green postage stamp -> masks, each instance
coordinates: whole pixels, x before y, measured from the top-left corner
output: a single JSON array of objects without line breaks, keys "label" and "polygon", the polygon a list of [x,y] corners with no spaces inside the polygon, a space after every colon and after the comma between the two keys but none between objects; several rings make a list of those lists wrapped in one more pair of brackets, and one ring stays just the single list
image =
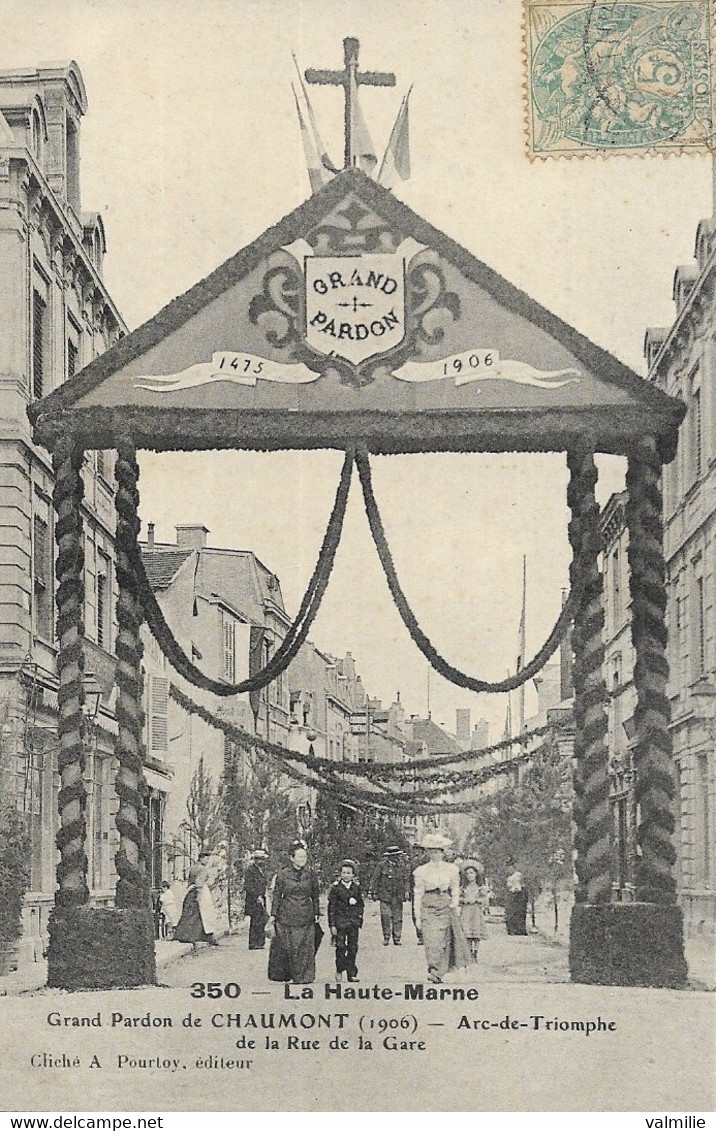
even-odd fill
[{"label": "green postage stamp", "polygon": [[654,151],[696,151],[715,148],[715,98],[712,65],[713,31],[709,0],[630,0],[622,3],[525,0],[526,100],[529,156],[537,157]]}]

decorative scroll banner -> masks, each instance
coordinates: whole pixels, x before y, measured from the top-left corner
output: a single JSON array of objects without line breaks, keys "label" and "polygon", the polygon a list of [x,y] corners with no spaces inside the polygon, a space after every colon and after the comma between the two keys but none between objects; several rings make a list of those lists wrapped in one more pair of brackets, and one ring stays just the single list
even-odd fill
[{"label": "decorative scroll banner", "polygon": [[[393,372],[394,377],[407,382],[420,383],[454,377],[456,386],[479,381],[501,380],[548,389],[556,389],[572,382],[580,382],[582,378],[576,369],[570,368],[554,371],[539,370],[526,363],[500,358],[499,351],[492,349],[476,349],[428,363],[408,362]],[[159,392],[172,392],[221,381],[254,387],[259,379],[289,384],[304,384],[316,381],[320,375],[301,363],[286,365],[251,354],[234,352],[214,352],[211,362],[195,364],[177,374],[141,376],[133,387]]]},{"label": "decorative scroll banner", "polygon": [[159,392],[171,392],[199,386],[214,382],[226,381],[237,384],[255,387],[259,379],[290,384],[302,384],[312,382],[318,379],[319,374],[311,371],[304,364],[286,364],[273,361],[249,353],[229,352],[214,352],[210,362],[196,364],[176,374],[143,376],[136,381],[134,387]]},{"label": "decorative scroll banner", "polygon": [[554,371],[539,370],[526,363],[500,358],[499,351],[492,349],[476,349],[462,352],[441,360],[427,363],[408,362],[392,373],[395,378],[410,382],[428,382],[454,376],[456,386],[478,381],[501,380],[548,389],[561,387],[572,382],[580,382],[582,378],[578,370],[571,368]]}]

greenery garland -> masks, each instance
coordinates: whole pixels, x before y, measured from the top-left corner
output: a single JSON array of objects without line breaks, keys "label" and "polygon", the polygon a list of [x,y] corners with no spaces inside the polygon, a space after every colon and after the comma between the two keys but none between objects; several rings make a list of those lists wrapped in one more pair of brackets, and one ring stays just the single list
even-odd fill
[{"label": "greenery garland", "polygon": [[319,608],[331,574],[345,516],[353,464],[353,453],[349,450],[346,454],[332,511],[316,565],[296,618],[274,654],[261,670],[239,683],[233,684],[217,681],[201,672],[188,657],[175,637],[165,618],[150,584],[135,540],[129,536],[123,540],[121,548],[129,555],[132,565],[137,595],[150,628],[162,651],[177,672],[193,685],[223,697],[259,690],[272,682],[285,670],[295,657],[306,639]]},{"label": "greenery garland", "polygon": [[135,449],[130,439],[123,439],[118,445],[115,465],[117,526],[116,531],[116,571],[119,590],[117,613],[116,679],[118,694],[115,712],[118,726],[114,745],[117,764],[115,787],[120,804],[114,822],[119,834],[119,846],[114,858],[118,876],[114,905],[119,908],[140,908],[148,906],[150,901],[147,862],[148,842],[145,825],[145,802],[147,787],[143,772],[143,733],[145,721],[142,705],[142,663],[143,647],[140,636],[142,616],[134,590],[131,555],[126,548],[136,545],[140,524],[137,510],[139,499],[137,484],[139,473]]},{"label": "greenery garland", "polygon": [[372,535],[394,603],[413,641],[435,670],[448,681],[467,690],[479,693],[499,693],[511,691],[526,683],[548,662],[567,632],[578,604],[578,594],[572,589],[547,640],[535,657],[514,675],[500,681],[491,682],[471,677],[451,665],[440,654],[420,627],[403,591],[399,581],[373,491],[370,466],[367,449],[357,449],[355,458],[362,487],[366,511]]},{"label": "greenery garland", "polygon": [[57,515],[55,529],[58,551],[55,566],[56,579],[57,635],[60,645],[58,657],[58,736],[60,743],[58,758],[60,781],[58,800],[60,823],[56,841],[60,856],[56,871],[58,887],[55,897],[56,907],[69,907],[88,903],[90,898],[86,849],[87,825],[87,793],[84,778],[86,756],[82,707],[84,696],[82,681],[84,665],[84,540],[82,530],[81,504],[84,488],[81,472],[84,452],[70,432],[58,443],[52,457],[55,480],[53,502]]},{"label": "greenery garland", "polygon": [[[392,812],[410,814],[437,814],[469,811],[474,805],[474,799],[459,801],[437,803],[435,799],[448,792],[459,793],[488,781],[532,760],[538,752],[523,752],[510,759],[471,771],[451,775],[454,781],[420,790],[412,790],[401,795],[389,792],[384,783],[371,783],[372,789],[363,789],[343,779],[342,771],[344,764],[299,753],[250,733],[224,719],[216,716],[206,708],[201,706],[172,684],[169,695],[185,710],[226,735],[241,748],[253,752],[259,751],[280,763],[283,771],[290,777],[319,790],[336,800]],[[307,769],[302,771],[290,762],[297,756]],[[540,734],[553,728],[539,728]],[[375,792],[380,788],[384,789],[382,793]]]}]

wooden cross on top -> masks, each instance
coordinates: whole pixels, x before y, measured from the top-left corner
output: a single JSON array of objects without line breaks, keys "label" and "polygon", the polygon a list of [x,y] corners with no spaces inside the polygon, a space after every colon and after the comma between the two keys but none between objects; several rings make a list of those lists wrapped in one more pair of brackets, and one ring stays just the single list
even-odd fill
[{"label": "wooden cross on top", "polygon": [[359,40],[347,37],[343,42],[344,48],[344,71],[309,69],[305,71],[306,82],[313,84],[343,86],[345,98],[345,168],[352,167],[357,160],[354,144],[354,122],[355,102],[358,85],[395,86],[397,77],[393,73],[375,72],[359,72],[358,66]]}]

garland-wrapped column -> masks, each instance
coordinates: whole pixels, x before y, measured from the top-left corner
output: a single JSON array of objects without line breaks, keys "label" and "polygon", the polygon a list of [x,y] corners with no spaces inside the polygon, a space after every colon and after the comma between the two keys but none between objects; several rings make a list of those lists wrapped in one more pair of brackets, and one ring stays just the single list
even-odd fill
[{"label": "garland-wrapped column", "polygon": [[[117,862],[119,878],[115,908],[91,908],[87,880],[83,729],[82,711],[84,538],[81,511],[83,450],[70,437],[59,444],[53,456],[56,476],[55,503],[58,514],[56,533],[59,551],[57,563],[58,591],[60,769],[62,782],[59,798],[61,828],[57,838],[62,857],[58,870],[59,889],[49,925],[48,985],[69,990],[119,988],[156,982],[153,920],[144,871],[142,823],[141,695],[139,629],[126,558],[118,551],[117,571],[120,583],[120,635],[117,649],[126,659],[118,662],[120,691],[117,710],[119,725],[117,752],[121,767],[116,781],[121,804],[117,822],[122,837]],[[118,522],[117,543],[130,532],[136,538],[136,463],[133,450],[126,452],[117,474],[130,485],[118,493],[118,508],[126,517]]]},{"label": "garland-wrapped column", "polygon": [[579,594],[573,634],[575,703],[575,835],[577,882],[576,902],[594,904],[609,900],[611,888],[611,827],[606,743],[607,719],[605,707],[607,696],[604,678],[604,647],[602,633],[604,621],[602,577],[598,559],[601,547],[598,506],[595,495],[597,475],[593,452],[584,449],[568,452],[569,483],[568,499],[571,515],[569,534],[573,552],[570,583]]},{"label": "garland-wrapped column", "polygon": [[674,903],[675,897],[672,799],[674,795],[671,736],[669,731],[670,705],[666,693],[668,666],[666,655],[667,635],[665,621],[666,600],[661,491],[659,480],[661,466],[654,438],[645,437],[628,463],[626,519],[629,537],[630,594],[632,601],[632,638],[635,655],[634,679],[637,695],[635,715],[636,735],[633,758],[636,775],[636,800],[640,810],[637,832],[637,858],[635,872],[635,894],[637,900],[649,903]]},{"label": "garland-wrapped column", "polygon": [[141,667],[142,647],[140,632],[142,617],[131,566],[131,550],[136,543],[140,527],[137,511],[139,498],[137,484],[139,473],[134,446],[126,440],[118,445],[115,473],[117,488],[115,502],[117,514],[116,555],[119,592],[117,607],[118,630],[116,675],[118,688],[117,711],[118,732],[115,748],[119,765],[115,783],[120,805],[115,821],[120,835],[119,849],[115,857],[118,874],[116,901],[118,907],[149,907],[149,894],[146,863],[147,856],[144,801],[147,789],[143,773],[143,755],[142,736],[144,720],[142,705],[143,684]]},{"label": "garland-wrapped column", "polygon": [[58,550],[55,570],[58,583],[56,598],[57,611],[58,661],[58,723],[60,788],[58,798],[60,826],[57,836],[60,859],[57,869],[58,888],[55,898],[56,908],[81,906],[89,902],[90,895],[87,883],[88,863],[86,852],[86,813],[87,795],[84,779],[85,757],[82,705],[84,700],[82,681],[84,665],[84,540],[81,511],[83,488],[81,474],[84,452],[70,435],[59,442],[53,454],[53,465],[55,477],[54,506],[57,513],[55,536]]},{"label": "garland-wrapped column", "polygon": [[[674,902],[671,798],[673,793],[669,725],[669,704],[665,693],[668,668],[666,658],[665,595],[660,476],[661,464],[656,439],[648,435],[637,441],[628,461],[626,518],[629,543],[630,590],[632,601],[632,637],[635,651],[636,721],[637,737],[634,758],[637,779],[636,794],[641,813],[637,835],[640,855],[636,870],[636,901],[632,903],[576,903],[570,928],[570,970],[575,981],[617,985],[682,986],[686,979],[681,912]],[[591,874],[588,881],[589,901],[593,900]]]}]

